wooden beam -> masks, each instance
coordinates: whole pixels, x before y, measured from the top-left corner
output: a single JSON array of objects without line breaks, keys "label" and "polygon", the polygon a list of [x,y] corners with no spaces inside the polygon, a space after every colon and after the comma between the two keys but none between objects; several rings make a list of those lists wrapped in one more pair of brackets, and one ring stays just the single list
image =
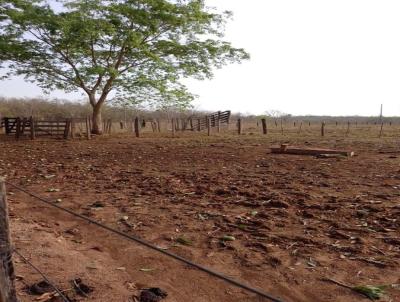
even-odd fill
[{"label": "wooden beam", "polygon": [[285,154],[306,155],[315,155],[313,156],[324,154],[334,154],[346,156],[354,156],[354,152],[350,151],[338,150],[329,149],[311,148],[305,148],[288,146],[287,144],[283,144],[279,147],[272,147],[271,150],[272,153],[281,154]]}]

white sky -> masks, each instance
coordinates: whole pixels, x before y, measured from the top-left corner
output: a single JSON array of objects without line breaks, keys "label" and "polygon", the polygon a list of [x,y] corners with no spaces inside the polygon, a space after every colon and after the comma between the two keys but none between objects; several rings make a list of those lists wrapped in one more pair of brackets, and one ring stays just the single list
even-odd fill
[{"label": "white sky", "polygon": [[[207,0],[209,5],[234,12],[234,20],[228,24],[226,38],[236,46],[245,48],[252,56],[251,60],[239,65],[228,66],[217,71],[213,80],[201,82],[190,80],[186,81],[190,89],[200,97],[195,103],[197,109],[222,110],[229,109],[246,113],[261,113],[270,109],[277,109],[291,114],[362,115],[375,115],[379,113],[380,104],[384,103],[384,115],[400,115],[400,0]],[[18,78],[11,81],[0,82],[0,96],[37,96],[42,94],[40,89]],[[55,92],[51,96],[75,99],[80,96]]]}]

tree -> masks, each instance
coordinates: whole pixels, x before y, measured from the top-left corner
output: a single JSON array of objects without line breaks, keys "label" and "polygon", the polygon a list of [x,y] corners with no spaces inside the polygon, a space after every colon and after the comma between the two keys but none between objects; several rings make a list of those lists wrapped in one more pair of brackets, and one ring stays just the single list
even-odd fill
[{"label": "tree", "polygon": [[268,110],[264,112],[267,117],[276,118],[274,119],[281,118],[287,116],[288,116],[288,114],[278,110]]},{"label": "tree", "polygon": [[244,50],[232,47],[230,43],[223,41],[224,25],[231,15],[229,12],[219,13],[205,5],[203,0],[60,0],[56,10],[47,0],[16,0],[10,1],[0,0],[6,3],[2,8],[6,19],[1,20],[7,43],[0,43],[0,53],[7,53],[9,75],[23,75],[29,80],[37,82],[44,90],[61,89],[68,91],[81,90],[86,94],[93,109],[93,133],[101,134],[101,108],[110,96],[137,104],[145,102],[173,104],[179,107],[186,107],[194,97],[180,81],[187,76],[199,79],[211,78],[215,69],[229,63],[239,62],[250,57]]}]

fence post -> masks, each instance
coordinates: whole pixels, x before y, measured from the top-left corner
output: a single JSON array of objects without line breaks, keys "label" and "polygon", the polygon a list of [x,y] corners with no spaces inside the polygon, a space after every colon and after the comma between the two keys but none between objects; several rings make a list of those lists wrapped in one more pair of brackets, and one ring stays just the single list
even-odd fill
[{"label": "fence post", "polygon": [[6,135],[10,134],[10,127],[9,118],[5,117],[4,120],[5,131]]},{"label": "fence post", "polygon": [[218,111],[217,120],[217,132],[220,133],[221,127],[221,111]]},{"label": "fence post", "polygon": [[108,129],[108,134],[111,134],[112,128],[112,119],[109,119],[108,124],[109,122]]},{"label": "fence post", "polygon": [[350,131],[350,121],[348,121],[347,125],[348,124],[346,133],[346,137],[349,133]]},{"label": "fence post", "polygon": [[201,129],[201,119],[197,119],[197,129],[200,133]]},{"label": "fence post", "polygon": [[90,117],[86,117],[86,132],[87,140],[90,140],[91,138],[91,132],[90,121]]},{"label": "fence post", "polygon": [[33,117],[31,115],[30,120],[30,136],[31,140],[34,140],[35,138],[35,122]]},{"label": "fence post", "polygon": [[16,120],[16,136],[15,136],[17,140],[20,138],[21,132],[21,119],[18,117]]},{"label": "fence post", "polygon": [[237,122],[238,130],[238,134],[241,135],[242,133],[242,119],[239,118]]},{"label": "fence post", "polygon": [[324,137],[325,135],[325,122],[323,121],[321,125],[321,136]]},{"label": "fence post", "polygon": [[157,120],[157,126],[158,132],[161,132],[160,120],[158,118]]},{"label": "fence post", "polygon": [[207,117],[207,131],[209,137],[211,134],[211,121],[210,117]]},{"label": "fence post", "polygon": [[191,131],[194,131],[194,127],[193,120],[191,117],[189,121],[190,125]]},{"label": "fence post", "polygon": [[75,137],[75,131],[76,129],[75,120],[73,117],[71,120],[71,131],[70,129],[71,133],[71,138],[74,139]]},{"label": "fence post", "polygon": [[300,135],[302,128],[303,122],[300,123],[298,134],[299,133]]},{"label": "fence post", "polygon": [[264,118],[260,121],[262,122],[263,134],[266,135],[267,133],[267,126],[266,119]]},{"label": "fence post", "polygon": [[135,135],[136,137],[140,137],[140,126],[139,119],[137,116],[134,121],[134,127]]},{"label": "fence post", "polygon": [[69,133],[71,126],[71,119],[67,119],[65,124],[64,135],[64,139],[68,139]]},{"label": "fence post", "polygon": [[175,137],[176,129],[176,123],[175,118],[172,118],[171,123],[172,132],[172,136]]},{"label": "fence post", "polygon": [[14,282],[15,278],[14,268],[12,260],[12,256],[11,239],[10,237],[9,226],[8,207],[7,202],[5,182],[4,178],[0,178],[0,263],[0,302],[18,302],[17,298],[16,293]]},{"label": "fence post", "polygon": [[382,136],[383,131],[383,127],[384,123],[382,121],[380,129],[379,138],[383,137]]}]

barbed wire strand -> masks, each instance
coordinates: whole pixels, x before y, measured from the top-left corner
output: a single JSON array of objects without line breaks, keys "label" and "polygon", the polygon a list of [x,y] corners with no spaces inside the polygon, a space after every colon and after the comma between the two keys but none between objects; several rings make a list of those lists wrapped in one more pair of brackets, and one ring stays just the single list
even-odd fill
[{"label": "barbed wire strand", "polygon": [[7,181],[5,183],[18,190],[42,202],[76,217],[84,220],[94,225],[132,241],[140,244],[148,248],[163,254],[188,265],[226,282],[230,284],[267,299],[274,302],[283,302],[283,301],[261,290],[248,285],[227,276],[219,272],[213,270],[204,266],[193,262],[187,259],[158,247],[138,237],[124,233],[80,214],[56,204],[37,195],[30,192],[25,189],[18,186]]},{"label": "barbed wire strand", "polygon": [[60,289],[51,282],[44,273],[31,262],[19,252],[18,251],[14,249],[13,252],[19,256],[22,260],[34,270],[54,289],[65,302],[70,302],[70,300],[66,297],[65,296]]}]

